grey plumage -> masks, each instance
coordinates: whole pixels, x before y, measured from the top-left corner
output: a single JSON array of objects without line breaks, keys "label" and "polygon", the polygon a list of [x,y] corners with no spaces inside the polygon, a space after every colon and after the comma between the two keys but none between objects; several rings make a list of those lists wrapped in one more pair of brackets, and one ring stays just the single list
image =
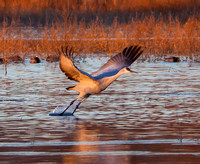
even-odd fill
[{"label": "grey plumage", "polygon": [[105,77],[105,76],[109,76],[114,75],[119,72],[122,68],[130,66],[141,54],[144,51],[140,51],[141,47],[135,46],[129,46],[131,47],[126,47],[122,52],[114,56],[110,59],[109,59],[107,63],[102,66],[99,70],[91,74],[95,79],[99,79]]},{"label": "grey plumage", "polygon": [[62,47],[62,52],[60,52],[60,57],[59,59],[60,63],[60,67],[61,69],[70,80],[73,80],[79,82],[76,86],[70,87],[69,86],[68,90],[75,90],[79,92],[80,93],[78,97],[73,101],[70,104],[61,114],[62,116],[66,110],[74,103],[74,101],[81,99],[80,103],[78,104],[76,108],[85,100],[91,95],[93,94],[97,94],[104,90],[115,80],[121,75],[127,73],[134,73],[134,71],[131,71],[128,67],[141,55],[143,51],[142,51],[140,46],[131,46],[126,48],[122,51],[122,52],[114,56],[105,64],[98,70],[97,71],[92,73],[91,75],[85,72],[78,69],[73,63],[70,59],[70,55],[72,54],[72,48],[67,54],[67,49],[66,47],[66,52],[64,52]]}]

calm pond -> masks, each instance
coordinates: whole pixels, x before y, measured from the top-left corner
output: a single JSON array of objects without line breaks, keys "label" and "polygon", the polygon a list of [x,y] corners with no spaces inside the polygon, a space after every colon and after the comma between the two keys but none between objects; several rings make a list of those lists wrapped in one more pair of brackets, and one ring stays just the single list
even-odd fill
[{"label": "calm pond", "polygon": [[[1,85],[0,94],[0,157],[1,163],[30,163],[41,162],[64,163],[98,163],[102,164],[131,163],[162,163],[160,162],[176,163],[180,162],[187,163],[199,162],[200,156],[200,64],[196,63],[188,64],[187,62],[175,63],[167,63],[163,62],[151,63],[134,63],[131,68],[139,73],[123,75],[103,92],[99,95],[92,96],[83,103],[75,113],[75,116],[49,116],[49,114],[56,106],[68,103],[76,97],[77,93],[73,91],[66,91],[66,87],[72,86],[75,83],[67,79],[64,74],[60,71],[58,63],[47,63],[31,64],[27,62],[24,64],[8,64],[8,75],[4,76],[4,67],[0,64],[0,81]],[[77,66],[85,71],[93,72],[101,66],[107,59],[105,58],[88,58],[83,62],[76,63]]]}]

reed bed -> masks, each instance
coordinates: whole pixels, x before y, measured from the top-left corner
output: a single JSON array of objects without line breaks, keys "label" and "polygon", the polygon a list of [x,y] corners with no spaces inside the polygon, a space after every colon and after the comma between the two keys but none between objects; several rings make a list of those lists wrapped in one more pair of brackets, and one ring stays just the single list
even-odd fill
[{"label": "reed bed", "polygon": [[131,20],[132,17],[138,17],[138,19],[144,18],[145,16],[150,14],[153,10],[155,17],[159,17],[160,13],[164,19],[168,19],[168,13],[171,13],[172,17],[177,17],[181,22],[185,22],[192,15],[198,16],[200,8],[200,0],[136,0],[0,0],[0,22],[3,22],[3,19],[7,18],[10,24],[14,18],[16,22],[20,22],[27,25],[29,24],[31,18],[31,24],[36,26],[39,24],[43,25],[47,25],[58,20],[64,20],[66,17],[70,19],[74,19],[76,17],[78,21],[85,21],[88,23],[95,20],[97,16],[101,21],[102,19],[104,24],[111,24],[116,16],[118,17],[118,21],[126,23]]},{"label": "reed bed", "polygon": [[129,45],[138,44],[145,48],[145,52],[143,57],[146,58],[152,55],[159,58],[169,55],[182,56],[187,56],[192,59],[199,60],[200,46],[200,4],[199,0],[181,0],[177,1],[171,0],[139,0],[141,1],[133,0],[72,0],[31,0],[27,1],[21,0],[0,0],[0,63],[8,63],[14,60],[23,62],[25,58],[29,58],[33,56],[37,56],[41,59],[45,59],[49,56],[58,56],[57,51],[61,46],[66,46],[73,47],[75,52],[81,56],[86,53],[103,53],[109,55],[119,52],[125,47]]},{"label": "reed bed", "polygon": [[119,23],[116,17],[111,26],[107,26],[102,24],[101,20],[97,19],[88,25],[84,22],[77,22],[76,20],[63,22],[57,22],[50,27],[48,26],[38,28],[34,28],[30,26],[26,27],[18,27],[4,23],[4,25],[0,31],[0,57],[5,59],[8,63],[12,56],[19,56],[23,59],[36,55],[43,59],[50,55],[57,55],[57,49],[63,46],[67,46],[74,47],[74,51],[79,54],[84,53],[103,53],[110,54],[119,52],[126,46],[134,44],[138,44],[145,47],[145,56],[153,55],[159,57],[161,57],[170,54],[193,57],[198,57],[200,52],[200,21],[195,17],[190,17],[184,24],[177,20],[172,20],[170,16],[167,23],[162,19],[156,20],[153,15],[142,20],[133,19],[126,24]]}]

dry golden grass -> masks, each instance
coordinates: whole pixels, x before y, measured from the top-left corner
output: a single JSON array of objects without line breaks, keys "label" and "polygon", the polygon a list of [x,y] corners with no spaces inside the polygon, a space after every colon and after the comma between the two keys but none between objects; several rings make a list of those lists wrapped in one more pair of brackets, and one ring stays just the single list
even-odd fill
[{"label": "dry golden grass", "polygon": [[[56,55],[56,50],[62,46],[68,46],[73,47],[77,53],[106,53],[109,55],[120,51],[126,46],[134,44],[139,44],[145,48],[145,55],[163,56],[170,54],[182,55],[191,57],[199,55],[200,49],[200,0],[180,0],[176,1],[172,0],[119,0],[66,0],[0,0],[0,20],[2,27],[0,30],[0,58],[7,62],[11,61],[13,56],[20,56],[23,60],[27,57],[37,55],[42,59],[46,59],[47,56]],[[29,26],[24,26],[28,22]]]},{"label": "dry golden grass", "polygon": [[152,9],[152,8],[161,10],[166,8],[171,9],[179,9],[187,7],[188,8],[195,6],[195,7],[199,7],[200,5],[200,1],[198,0],[161,0],[163,1],[157,0],[139,0],[141,1],[135,0],[72,0],[25,0],[0,0],[0,11],[7,14],[25,14],[23,13],[29,14],[33,14],[33,13],[37,14],[46,11],[46,9],[51,10],[58,10],[64,13],[68,11],[70,9],[77,11],[90,11],[94,12],[99,11],[105,12],[109,11],[113,11],[136,10],[142,10],[146,9],[147,10]]},{"label": "dry golden grass", "polygon": [[158,22],[153,16],[147,17],[143,20],[139,21],[137,20],[133,20],[127,24],[121,24],[115,20],[111,26],[106,26],[101,23],[101,21],[97,20],[88,26],[83,22],[78,24],[76,21],[70,22],[59,22],[51,27],[41,27],[37,32],[39,39],[35,38],[34,30],[29,26],[28,36],[25,35],[22,27],[15,33],[16,26],[4,26],[0,33],[0,52],[1,56],[7,59],[11,56],[15,56],[19,55],[23,59],[37,54],[41,59],[45,59],[48,55],[56,55],[56,50],[62,46],[67,46],[73,47],[77,53],[105,53],[109,54],[119,52],[126,46],[134,44],[138,44],[145,47],[145,54],[147,55],[164,56],[168,54],[172,54],[188,56],[192,56],[199,55],[200,51],[200,21],[194,17],[191,17],[184,25],[177,20],[172,20],[170,16],[167,24],[161,18]]},{"label": "dry golden grass", "polygon": [[32,24],[32,25],[36,26],[39,24],[44,26],[49,25],[58,21],[64,21],[65,19],[72,20],[76,17],[78,21],[85,21],[86,23],[90,23],[96,19],[96,17],[102,20],[104,24],[110,25],[113,21],[116,16],[119,22],[128,23],[132,17],[137,17],[138,19],[142,19],[147,16],[153,13],[156,18],[160,18],[160,14],[163,18],[167,19],[170,13],[175,20],[176,17],[183,23],[192,15],[198,16],[200,12],[200,0],[136,0],[0,0],[0,23],[2,23],[4,19],[8,20],[9,24],[17,24],[22,23],[26,25]]}]

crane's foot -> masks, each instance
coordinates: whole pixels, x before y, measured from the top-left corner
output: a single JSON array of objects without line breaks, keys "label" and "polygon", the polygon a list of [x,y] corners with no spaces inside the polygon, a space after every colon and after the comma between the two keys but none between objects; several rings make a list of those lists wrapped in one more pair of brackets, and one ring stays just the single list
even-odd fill
[{"label": "crane's foot", "polygon": [[[71,105],[72,107],[73,103],[78,99],[76,99],[72,101],[64,111],[59,114],[61,116],[63,116],[66,111],[70,108]],[[74,112],[72,112],[71,114],[72,116]],[[68,113],[70,113],[69,111]]]}]

